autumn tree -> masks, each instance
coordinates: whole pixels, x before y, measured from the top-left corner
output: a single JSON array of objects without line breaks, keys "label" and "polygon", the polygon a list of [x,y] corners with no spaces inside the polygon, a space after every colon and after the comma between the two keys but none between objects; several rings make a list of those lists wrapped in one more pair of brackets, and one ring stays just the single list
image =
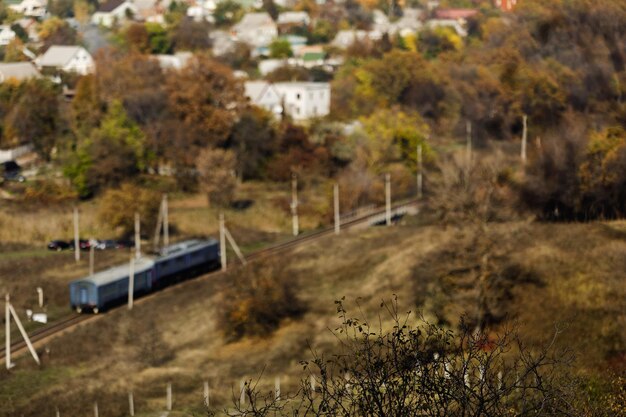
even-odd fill
[{"label": "autumn tree", "polygon": [[139,213],[141,224],[141,230],[148,231],[153,230],[156,223],[160,206],[161,198],[160,194],[145,187],[141,187],[125,181],[118,189],[110,189],[105,192],[100,202],[97,215],[100,222],[105,225],[119,232],[120,236],[130,237],[134,233],[135,213]]},{"label": "autumn tree", "polygon": [[277,135],[272,120],[272,115],[261,108],[251,107],[244,111],[237,122],[233,127],[225,146],[235,152],[237,161],[236,172],[242,179],[261,178],[265,175],[265,169],[268,161],[276,151],[277,147]]},{"label": "autumn tree", "polygon": [[66,21],[57,17],[53,17],[43,21],[39,30],[39,36],[43,43],[43,50],[47,50],[52,45],[76,45],[78,40],[78,36],[76,32]]},{"label": "autumn tree", "polygon": [[130,119],[119,101],[113,101],[109,106],[99,126],[93,129],[86,138],[81,138],[65,169],[65,173],[71,180],[81,195],[85,196],[97,191],[108,185],[116,185],[129,180],[144,168],[149,157],[145,148],[145,136],[138,126]]},{"label": "autumn tree", "polygon": [[168,158],[176,168],[180,180],[186,178],[195,167],[195,160],[200,149],[221,145],[226,141],[244,101],[242,87],[239,81],[234,78],[230,69],[214,61],[205,55],[196,55],[190,61],[187,67],[176,73],[169,73],[166,82],[166,89],[168,97],[169,128],[172,145],[168,150]]},{"label": "autumn tree", "polygon": [[5,120],[6,136],[18,138],[20,143],[32,143],[36,152],[46,160],[50,159],[52,150],[55,146],[60,127],[60,117],[57,87],[48,80],[30,80],[23,85],[19,99],[13,104]]},{"label": "autumn tree", "polygon": [[236,161],[234,151],[226,150],[219,148],[207,148],[200,151],[196,160],[196,164],[198,176],[198,181],[201,191],[206,194],[209,206],[214,205],[224,205],[229,203],[233,198],[237,183],[235,175]]}]

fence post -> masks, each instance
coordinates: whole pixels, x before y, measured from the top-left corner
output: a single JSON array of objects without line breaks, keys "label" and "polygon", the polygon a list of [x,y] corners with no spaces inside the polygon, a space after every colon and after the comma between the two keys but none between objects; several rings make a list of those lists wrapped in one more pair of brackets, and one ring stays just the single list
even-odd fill
[{"label": "fence post", "polygon": [[204,398],[205,406],[208,407],[209,407],[210,403],[210,399],[209,394],[210,396],[209,389],[209,385],[208,381],[204,381]]},{"label": "fence post", "polygon": [[168,383],[167,385],[166,396],[166,407],[167,411],[171,411],[172,409],[172,387],[171,383]]},{"label": "fence post", "polygon": [[94,417],[99,417],[99,413],[97,400],[95,403],[94,401],[94,409],[93,407],[94,413]]},{"label": "fence post", "polygon": [[422,150],[422,144],[420,143],[417,147],[417,198],[421,200],[423,193],[423,173]]},{"label": "fence post", "polygon": [[44,307],[43,306],[44,297],[43,290],[41,287],[37,287],[36,289],[38,296],[38,303],[40,308]]},{"label": "fence post", "polygon": [[134,399],[132,391],[128,393],[129,407],[129,413],[131,417],[135,415],[134,406]]},{"label": "fence post", "polygon": [[275,378],[275,400],[278,401],[280,400],[281,393],[280,386],[280,377],[278,376],[276,377]]}]

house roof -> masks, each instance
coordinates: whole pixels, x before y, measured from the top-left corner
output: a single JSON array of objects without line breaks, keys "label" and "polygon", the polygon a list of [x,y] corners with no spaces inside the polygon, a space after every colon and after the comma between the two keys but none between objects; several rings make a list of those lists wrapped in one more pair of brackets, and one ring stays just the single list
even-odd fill
[{"label": "house roof", "polygon": [[99,5],[97,11],[97,12],[106,13],[112,12],[114,10],[127,1],[125,0],[109,0],[105,2],[100,4]]},{"label": "house roof", "polygon": [[21,81],[30,78],[35,78],[41,76],[37,70],[32,63],[28,62],[17,62],[15,63],[0,63],[0,82],[3,82],[9,79],[15,79]]},{"label": "house roof", "polygon": [[277,23],[282,24],[293,24],[308,23],[310,20],[308,13],[303,11],[288,11],[279,14],[277,19]]},{"label": "house roof", "polygon": [[41,56],[37,60],[39,66],[44,67],[62,67],[66,65],[82,48],[81,46],[65,46],[53,45]]},{"label": "house roof", "polygon": [[478,14],[478,11],[474,9],[439,9],[435,11],[435,18],[440,19],[456,19],[454,20],[462,19],[466,19],[475,15]]},{"label": "house roof", "polygon": [[235,30],[249,29],[251,28],[265,26],[276,26],[273,20],[269,14],[265,12],[258,12],[256,13],[249,13],[245,14],[241,21],[232,27]]},{"label": "house roof", "polygon": [[244,83],[244,89],[245,97],[248,97],[253,103],[259,101],[267,89],[270,85],[270,83],[266,81],[249,81]]}]

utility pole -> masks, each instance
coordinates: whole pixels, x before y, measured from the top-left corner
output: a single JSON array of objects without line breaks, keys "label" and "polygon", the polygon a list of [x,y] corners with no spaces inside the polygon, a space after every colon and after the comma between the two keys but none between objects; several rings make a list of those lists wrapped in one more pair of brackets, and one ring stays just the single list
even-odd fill
[{"label": "utility pole", "polygon": [[386,174],[385,175],[385,185],[386,207],[386,225],[389,226],[391,225],[391,193],[390,174],[388,173]]},{"label": "utility pole", "polygon": [[523,130],[521,148],[521,161],[524,166],[526,164],[527,156],[527,115],[523,115]]},{"label": "utility pole", "polygon": [[291,205],[292,217],[292,221],[293,235],[296,236],[299,234],[299,222],[297,210],[298,206],[297,185],[297,177],[295,173],[292,176],[292,201]]},{"label": "utility pole", "polygon": [[140,226],[140,216],[138,212],[136,212],[135,215],[135,221],[134,225],[135,231],[135,256],[138,260],[141,256],[141,247]]},{"label": "utility pole", "polygon": [[164,245],[166,248],[169,244],[169,234],[168,205],[168,201],[167,194],[164,194],[163,199],[163,205],[164,233]]},{"label": "utility pole", "polygon": [[38,365],[40,365],[40,360],[15,310],[10,302],[10,297],[7,293],[5,297],[6,307],[6,328],[5,326],[6,334],[5,338],[6,342],[6,366],[9,370],[12,366],[10,358],[10,320],[12,316],[33,358]]},{"label": "utility pole", "polygon": [[335,183],[333,188],[334,204],[334,226],[335,234],[339,234],[340,232],[340,218],[339,195],[339,187],[338,183]]},{"label": "utility pole", "polygon": [[469,179],[469,176],[471,168],[472,160],[472,124],[469,120],[466,123],[466,148],[467,170],[467,179]]},{"label": "utility pole", "polygon": [[231,246],[242,263],[246,266],[247,262],[244,257],[237,244],[227,228],[224,225],[224,232],[227,239]]},{"label": "utility pole", "polygon": [[91,238],[89,241],[89,275],[91,278],[94,274],[95,243],[95,239]]},{"label": "utility pole", "polygon": [[220,212],[219,219],[219,224],[220,246],[220,252],[221,270],[224,271],[227,269],[226,244],[225,227],[224,220],[224,216],[223,212]]},{"label": "utility pole", "polygon": [[134,283],[135,263],[135,259],[131,257],[130,261],[129,272],[129,276],[128,299],[128,310],[132,310],[133,306],[134,298]]},{"label": "utility pole", "polygon": [[161,229],[163,221],[163,200],[160,205],[159,210],[157,222],[154,235],[154,238],[153,245],[155,251],[159,246],[160,241]]},{"label": "utility pole", "polygon": [[8,293],[5,296],[5,353],[6,369],[9,370],[13,365],[11,362],[11,340],[10,317],[11,319],[10,312],[10,297]]},{"label": "utility pole", "polygon": [[94,417],[99,417],[98,403],[96,402],[94,402]]},{"label": "utility pole", "polygon": [[422,150],[422,145],[421,143],[417,145],[417,155],[416,159],[417,163],[417,198],[421,200],[423,193],[423,173]]},{"label": "utility pole", "polygon": [[75,257],[75,261],[78,263],[80,260],[80,253],[79,230],[79,216],[78,209],[75,205],[73,214],[74,226],[74,237]]}]

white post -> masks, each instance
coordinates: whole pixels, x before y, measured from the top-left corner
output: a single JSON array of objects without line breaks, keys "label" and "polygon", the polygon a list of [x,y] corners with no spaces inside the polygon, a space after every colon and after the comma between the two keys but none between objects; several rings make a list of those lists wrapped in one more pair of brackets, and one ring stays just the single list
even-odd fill
[{"label": "white post", "polygon": [[166,405],[167,411],[171,411],[172,409],[172,387],[171,383],[168,383],[167,385],[166,398]]},{"label": "white post", "polygon": [[280,394],[281,396],[280,387],[280,377],[278,376],[276,377],[275,378],[275,400],[278,401],[280,400]]},{"label": "white post", "polygon": [[44,298],[43,290],[41,287],[37,287],[36,290],[38,294],[38,303],[40,308],[44,307],[43,306]]},{"label": "white post", "polygon": [[163,207],[164,215],[163,213],[164,225],[164,246],[168,247],[169,243],[169,223],[168,214],[169,216],[168,209],[168,201],[167,194],[164,194],[163,199]]},{"label": "white post", "polygon": [[521,158],[522,164],[525,164],[527,159],[527,115],[523,115],[523,132],[522,136],[521,153]]},{"label": "white post", "polygon": [[310,375],[310,383],[311,391],[313,394],[316,390],[316,380],[314,375]]},{"label": "white post", "polygon": [[56,408],[56,417],[60,417],[60,412],[57,406]]},{"label": "white post", "polygon": [[133,306],[134,298],[134,277],[135,263],[135,259],[131,257],[130,262],[129,278],[128,291],[128,310],[132,310]]},{"label": "white post", "polygon": [[89,249],[89,276],[93,276],[94,274],[94,266],[95,248],[95,244],[94,246],[95,239],[91,238],[89,242],[90,242]]},{"label": "white post", "polygon": [[243,381],[240,381],[240,406],[244,406],[245,404],[245,399],[246,395],[245,388],[245,380],[241,380]]},{"label": "white post", "polygon": [[472,157],[472,125],[470,121],[466,121],[466,149],[467,169],[467,173],[469,179],[469,174],[471,169]]},{"label": "white post", "polygon": [[296,236],[299,234],[299,222],[297,209],[298,207],[297,184],[297,178],[294,173],[292,176],[292,201],[291,205],[292,217],[292,223],[293,235]]},{"label": "white post", "polygon": [[135,230],[135,256],[138,260],[141,256],[141,247],[140,226],[140,217],[139,212],[135,213],[135,222],[134,226]]},{"label": "white post", "polygon": [[245,265],[248,264],[234,239],[227,228],[224,225],[224,232],[226,237],[231,245],[231,246],[242,263],[243,264]]},{"label": "white post", "polygon": [[227,269],[226,240],[225,231],[224,216],[222,212],[220,212],[219,219],[220,246],[221,268],[223,272]]},{"label": "white post", "polygon": [[94,402],[94,417],[99,417],[98,403],[96,402]]},{"label": "white post", "polygon": [[5,296],[5,355],[6,369],[9,370],[13,365],[11,362],[11,334],[10,321],[11,317],[10,308],[10,297],[8,293]]},{"label": "white post", "polygon": [[8,302],[8,306],[13,317],[23,338],[26,343],[28,348],[36,363],[40,366],[40,360],[21,322],[17,314],[12,305]]},{"label": "white post", "polygon": [[208,381],[204,381],[204,398],[205,406],[208,407],[210,406],[210,399],[209,394],[210,396],[209,389],[209,385]]},{"label": "white post", "polygon": [[386,173],[388,174],[385,174],[385,184],[386,206],[386,225],[389,226],[391,225],[391,191],[390,178],[390,174]]},{"label": "white post", "polygon": [[80,254],[79,231],[79,217],[78,208],[74,207],[73,217],[74,223],[74,240],[75,254],[75,258],[76,262],[80,262]]},{"label": "white post", "polygon": [[422,149],[422,144],[420,143],[417,147],[417,198],[421,200],[423,193],[423,172]]},{"label": "white post", "polygon": [[340,232],[340,218],[339,195],[339,187],[338,183],[335,183],[333,188],[334,204],[334,226],[335,234],[339,234]]},{"label": "white post", "polygon": [[135,415],[134,410],[134,402],[133,393],[131,392],[130,391],[128,395],[129,403],[129,413],[131,417]]}]

